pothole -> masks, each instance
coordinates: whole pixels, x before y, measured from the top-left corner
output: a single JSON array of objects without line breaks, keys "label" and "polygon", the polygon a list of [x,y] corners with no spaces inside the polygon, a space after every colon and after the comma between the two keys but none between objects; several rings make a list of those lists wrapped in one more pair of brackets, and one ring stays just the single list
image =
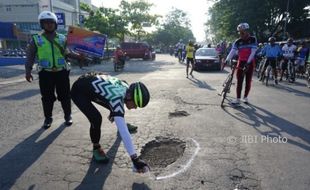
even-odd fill
[{"label": "pothole", "polygon": [[155,140],[149,142],[144,146],[142,147],[141,154],[141,158],[147,162],[152,169],[160,169],[165,168],[169,165],[173,163],[179,158],[182,156],[185,150],[186,146],[186,142],[176,138],[156,137]]},{"label": "pothole", "polygon": [[169,118],[174,117],[185,117],[190,115],[188,112],[184,111],[177,111],[177,110],[174,112],[169,112]]}]

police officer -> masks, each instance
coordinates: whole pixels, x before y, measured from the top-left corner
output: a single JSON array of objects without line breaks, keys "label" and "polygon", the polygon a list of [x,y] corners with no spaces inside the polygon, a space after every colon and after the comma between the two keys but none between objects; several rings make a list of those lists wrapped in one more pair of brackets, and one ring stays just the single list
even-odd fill
[{"label": "police officer", "polygon": [[70,90],[70,84],[69,77],[70,69],[68,64],[65,59],[66,55],[65,48],[66,39],[64,35],[59,34],[56,32],[57,26],[57,18],[55,14],[49,11],[44,11],[39,14],[38,19],[41,27],[44,31],[42,33],[33,35],[27,50],[27,60],[25,65],[26,73],[26,80],[30,83],[33,79],[31,72],[36,56],[38,59],[38,63],[37,67],[39,76],[39,83],[44,114],[45,119],[42,127],[46,129],[51,126],[53,120],[52,115],[53,106],[56,99],[55,90],[57,94],[57,98],[61,103],[64,113],[65,125],[69,126],[72,125]]}]

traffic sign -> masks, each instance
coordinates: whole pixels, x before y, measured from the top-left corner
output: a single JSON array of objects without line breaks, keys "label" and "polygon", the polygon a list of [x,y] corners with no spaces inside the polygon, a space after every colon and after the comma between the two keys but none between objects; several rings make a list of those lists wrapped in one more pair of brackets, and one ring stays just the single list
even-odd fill
[{"label": "traffic sign", "polygon": [[58,21],[58,23],[56,24],[60,25],[65,26],[65,13],[55,13],[57,17]]}]

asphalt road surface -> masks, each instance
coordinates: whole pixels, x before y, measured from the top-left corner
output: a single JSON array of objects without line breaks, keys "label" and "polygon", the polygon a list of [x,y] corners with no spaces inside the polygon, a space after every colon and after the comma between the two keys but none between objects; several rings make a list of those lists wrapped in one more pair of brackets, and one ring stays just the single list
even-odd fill
[{"label": "asphalt road surface", "polygon": [[[43,116],[37,74],[33,83],[27,83],[24,79],[22,66],[0,68],[0,189],[147,189],[225,189],[310,190],[310,90],[303,79],[299,79],[293,84],[283,82],[278,85],[264,86],[253,76],[253,85],[249,97],[250,105],[242,104],[238,107],[231,106],[229,102],[235,95],[235,86],[234,84],[223,109],[220,105],[221,98],[218,94],[222,88],[222,83],[229,71],[219,72],[194,72],[194,78],[185,78],[185,65],[177,62],[177,59],[168,55],[157,55],[157,59],[153,61],[131,60],[126,63],[125,71],[115,73],[110,61],[83,69],[75,68],[71,71],[71,84],[80,75],[89,71],[102,71],[130,82],[141,81],[147,85],[151,93],[151,101],[146,108],[126,112],[126,122],[139,127],[138,131],[131,136],[139,153],[143,150],[153,166],[148,174],[133,174],[131,162],[116,131],[116,126],[103,118],[101,141],[102,146],[111,158],[110,163],[105,165],[95,163],[92,159],[92,147],[89,136],[89,123],[73,103],[73,124],[70,128],[63,125],[63,115],[59,101],[55,103],[53,114],[54,120],[52,127],[47,130],[42,130]],[[108,112],[98,106],[104,118],[108,117]]]}]

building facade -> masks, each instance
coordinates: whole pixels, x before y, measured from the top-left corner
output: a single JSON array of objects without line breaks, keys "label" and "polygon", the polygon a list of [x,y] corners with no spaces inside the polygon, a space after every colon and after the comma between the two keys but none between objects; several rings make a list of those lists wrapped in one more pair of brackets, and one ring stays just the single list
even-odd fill
[{"label": "building facade", "polygon": [[65,26],[60,26],[60,29],[67,29],[67,27],[71,25],[75,25],[79,24],[79,14],[80,16],[79,3],[82,2],[91,5],[91,0],[8,0],[0,0],[0,22],[10,22],[16,24],[17,28],[24,32],[29,33],[35,33],[41,29],[38,23],[38,16],[41,11],[46,10],[51,10],[56,13],[58,13],[64,16],[63,22]]}]

